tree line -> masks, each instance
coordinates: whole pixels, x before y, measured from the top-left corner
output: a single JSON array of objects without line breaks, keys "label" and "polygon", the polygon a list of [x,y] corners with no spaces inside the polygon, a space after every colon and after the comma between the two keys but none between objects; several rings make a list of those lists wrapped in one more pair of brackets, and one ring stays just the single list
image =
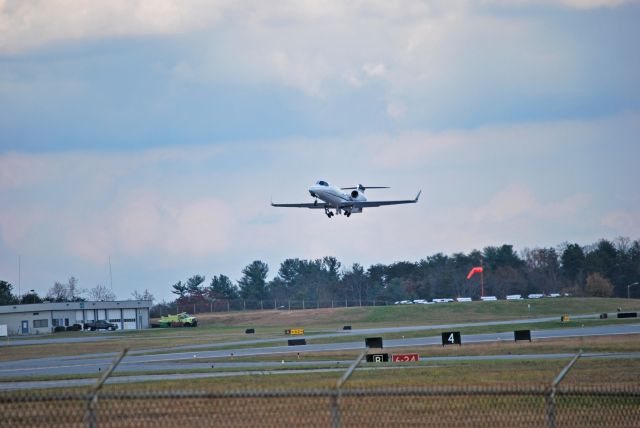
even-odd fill
[{"label": "tree line", "polygon": [[[88,290],[83,288],[79,287],[78,280],[75,276],[71,276],[67,282],[63,282],[55,281],[53,285],[49,288],[45,296],[41,297],[35,290],[30,290],[22,295],[14,294],[14,286],[6,280],[0,280],[0,305],[29,304],[48,302],[73,302],[90,300],[91,301],[112,301],[117,300],[116,295],[110,287],[99,284]],[[135,290],[131,293],[131,297],[136,300],[154,300],[154,296],[146,289],[141,293]]]},{"label": "tree line", "polygon": [[[268,281],[269,267],[264,261],[255,260],[243,268],[241,277],[236,283],[224,274],[214,275],[208,283],[203,275],[193,275],[185,281],[179,281],[171,286],[171,292],[176,295],[175,301],[159,304],[169,310],[184,305],[211,307],[237,300],[256,302],[300,301],[315,302],[390,302],[402,300],[465,297],[480,298],[479,278],[465,279],[469,271],[474,266],[483,266],[484,293],[502,298],[510,294],[552,293],[557,292],[578,296],[627,297],[628,285],[640,280],[640,241],[622,237],[612,240],[602,239],[585,247],[575,243],[565,243],[556,247],[525,249],[518,254],[511,245],[490,246],[467,253],[435,254],[417,261],[402,261],[389,264],[375,264],[365,268],[357,262],[346,268],[333,256],[310,260],[291,258],[281,262],[273,278]],[[44,299],[32,291],[21,296],[14,296],[12,284],[0,280],[0,304],[37,303],[44,301],[65,301],[84,300],[86,295],[92,300],[115,300],[115,295],[106,287],[99,285],[88,291],[79,288],[77,279],[72,277],[65,283],[55,282]],[[133,299],[153,300],[153,295],[146,289],[142,294],[134,290]],[[632,297],[640,297],[640,286],[629,289]]]},{"label": "tree line", "polygon": [[[525,249],[517,254],[512,245],[490,246],[467,253],[456,253],[449,255],[438,253],[415,262],[403,261],[387,264],[375,264],[366,268],[357,263],[346,268],[333,256],[310,260],[291,258],[281,262],[274,278],[268,281],[269,267],[264,261],[254,260],[243,269],[241,278],[235,283],[225,274],[215,275],[207,285],[204,275],[196,275],[172,285],[170,290],[177,296],[174,305],[209,304],[238,299],[256,302],[273,301],[342,302],[385,301],[389,302],[402,300],[465,297],[479,298],[481,293],[478,275],[467,281],[467,274],[472,267],[483,266],[484,293],[502,298],[509,294],[566,293],[576,296],[627,297],[627,285],[640,280],[640,241],[622,237],[612,240],[602,239],[586,247],[575,243],[564,243],[557,247]],[[638,286],[631,295],[638,297]]]}]

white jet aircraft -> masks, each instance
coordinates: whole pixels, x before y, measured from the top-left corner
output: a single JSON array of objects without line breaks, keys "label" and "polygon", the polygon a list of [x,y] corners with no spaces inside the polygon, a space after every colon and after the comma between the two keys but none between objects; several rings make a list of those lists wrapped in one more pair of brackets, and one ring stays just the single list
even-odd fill
[{"label": "white jet aircraft", "polygon": [[[363,194],[366,189],[381,189],[389,187],[366,187],[360,184],[356,187],[349,187],[337,188],[322,180],[321,180],[309,187],[308,191],[312,197],[316,198],[313,203],[300,203],[276,204],[271,201],[271,205],[275,207],[289,207],[319,209],[324,209],[327,216],[330,218],[335,214],[330,210],[334,209],[336,214],[341,214],[344,210],[344,214],[348,217],[352,214],[362,212],[363,208],[377,207],[387,205],[392,205],[414,203],[418,202],[421,192],[420,190],[414,200],[368,201]],[[348,193],[342,192],[341,190],[352,190]]]}]

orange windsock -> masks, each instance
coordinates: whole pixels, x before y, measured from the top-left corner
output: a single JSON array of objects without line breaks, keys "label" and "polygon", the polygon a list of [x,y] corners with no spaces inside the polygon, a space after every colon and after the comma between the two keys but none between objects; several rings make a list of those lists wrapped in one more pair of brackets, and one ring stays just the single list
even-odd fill
[{"label": "orange windsock", "polygon": [[470,271],[467,276],[467,279],[471,279],[472,276],[476,273],[482,273],[483,271],[483,267],[479,266],[480,267],[473,267]]}]

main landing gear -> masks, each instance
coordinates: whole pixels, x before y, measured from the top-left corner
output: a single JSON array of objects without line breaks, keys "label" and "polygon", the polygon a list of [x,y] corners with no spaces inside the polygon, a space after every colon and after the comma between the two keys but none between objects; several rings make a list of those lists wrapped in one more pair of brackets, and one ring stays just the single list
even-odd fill
[{"label": "main landing gear", "polygon": [[[325,214],[330,218],[334,216],[336,214],[342,214],[342,210],[338,208],[335,213],[330,210],[329,208],[325,207]],[[352,211],[344,209],[344,214],[346,217],[350,217]]]}]

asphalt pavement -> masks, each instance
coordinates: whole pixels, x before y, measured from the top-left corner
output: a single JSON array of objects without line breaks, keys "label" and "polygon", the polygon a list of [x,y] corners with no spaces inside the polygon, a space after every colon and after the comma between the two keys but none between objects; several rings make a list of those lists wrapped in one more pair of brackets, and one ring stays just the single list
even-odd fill
[{"label": "asphalt pavement", "polygon": [[[116,369],[118,373],[164,371],[194,369],[254,367],[258,364],[265,367],[276,365],[278,363],[246,363],[229,361],[232,355],[236,357],[279,355],[299,352],[303,355],[316,352],[365,349],[364,341],[359,341],[313,344],[298,346],[274,346],[195,351],[183,352],[180,347],[175,347],[176,352],[170,352],[168,348],[142,350],[127,356]],[[88,354],[86,355],[40,358],[0,362],[0,389],[15,389],[22,385],[25,389],[44,387],[56,387],[73,385],[78,386],[91,384],[94,380],[88,379],[61,381],[26,381],[29,376],[98,375],[109,367],[113,359],[113,354]],[[618,325],[547,330],[535,330],[531,332],[533,340],[570,337],[629,334],[640,334],[640,324],[620,324]],[[417,338],[397,339],[384,340],[384,346],[390,348],[441,345],[440,335]],[[513,341],[513,332],[462,335],[462,344],[499,341]],[[125,382],[124,378],[137,379],[133,381],[163,379],[169,380],[176,376],[172,374],[158,375],[142,375],[113,378],[115,382]],[[370,334],[381,335],[406,331],[401,328],[384,328],[380,329],[352,330],[351,334]],[[464,325],[458,324],[430,326],[429,330],[451,330]],[[322,363],[316,362],[294,361],[285,363],[303,370],[305,365]],[[483,357],[456,357],[470,360],[488,358],[522,358],[522,356],[488,356]],[[216,373],[178,374],[182,378],[199,375],[207,377],[220,376]],[[1,382],[1,378],[12,378],[25,376],[25,381],[16,382]],[[550,356],[528,356],[532,358],[563,358],[562,354],[549,354]],[[248,340],[237,344],[264,344],[263,340]],[[224,359],[224,361],[202,363],[203,359]],[[346,361],[331,361],[331,364],[347,365]],[[622,354],[629,358],[639,358],[638,354]],[[323,337],[323,335],[308,336],[308,339]],[[475,323],[471,325],[492,325],[490,324]],[[227,375],[238,375],[237,371]]]}]

